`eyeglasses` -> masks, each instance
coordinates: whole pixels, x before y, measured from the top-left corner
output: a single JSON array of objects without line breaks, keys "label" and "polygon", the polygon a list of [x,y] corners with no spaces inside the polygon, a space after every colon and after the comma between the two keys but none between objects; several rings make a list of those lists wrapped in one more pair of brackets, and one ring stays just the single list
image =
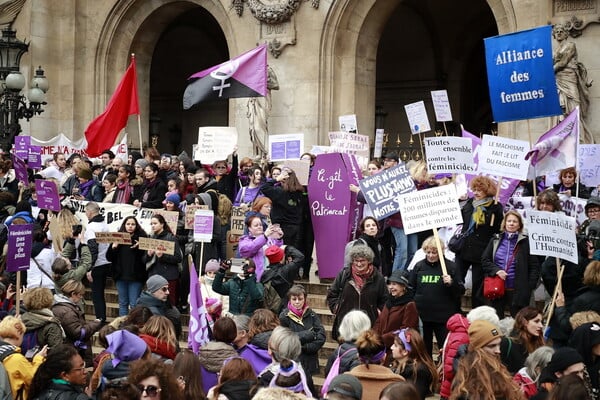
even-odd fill
[{"label": "eyeglasses", "polygon": [[70,369],[73,371],[84,371],[86,367],[85,362],[82,367],[74,368]]},{"label": "eyeglasses", "polygon": [[160,289],[164,292],[168,292],[169,291],[169,287],[163,287]]},{"label": "eyeglasses", "polygon": [[363,265],[369,262],[367,259],[355,259],[351,261],[353,262],[353,264],[359,265]]},{"label": "eyeglasses", "polygon": [[600,213],[600,209],[590,209],[586,212],[589,214],[595,214]]},{"label": "eyeglasses", "polygon": [[137,388],[142,395],[145,390],[147,396],[150,397],[156,397],[159,392],[163,389],[161,389],[153,385],[145,386],[145,387],[141,385],[137,385]]}]

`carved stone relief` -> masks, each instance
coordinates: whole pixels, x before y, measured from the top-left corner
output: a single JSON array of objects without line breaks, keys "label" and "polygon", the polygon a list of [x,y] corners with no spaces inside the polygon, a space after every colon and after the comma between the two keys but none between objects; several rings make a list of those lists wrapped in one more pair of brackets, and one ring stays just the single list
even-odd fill
[{"label": "carved stone relief", "polygon": [[550,24],[560,23],[569,25],[569,35],[572,37],[577,37],[581,35],[584,28],[591,23],[600,23],[600,0],[548,0],[550,3],[551,15]]}]

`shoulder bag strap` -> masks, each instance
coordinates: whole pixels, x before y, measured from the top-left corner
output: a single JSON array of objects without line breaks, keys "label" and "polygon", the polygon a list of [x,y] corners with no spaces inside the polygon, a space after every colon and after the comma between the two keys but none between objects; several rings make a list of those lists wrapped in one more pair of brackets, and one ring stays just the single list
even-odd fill
[{"label": "shoulder bag strap", "polygon": [[34,257],[32,257],[32,259],[40,271],[50,279],[50,280],[54,281],[52,277],[43,269]]}]

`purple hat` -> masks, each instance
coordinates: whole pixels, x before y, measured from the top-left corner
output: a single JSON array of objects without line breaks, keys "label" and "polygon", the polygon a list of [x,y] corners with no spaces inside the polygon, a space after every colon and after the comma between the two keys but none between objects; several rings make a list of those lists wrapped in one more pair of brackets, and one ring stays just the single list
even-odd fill
[{"label": "purple hat", "polygon": [[220,266],[219,262],[215,259],[212,259],[208,261],[205,266],[205,272],[216,272],[219,270]]},{"label": "purple hat", "polygon": [[141,338],[126,330],[118,330],[106,336],[106,339],[108,343],[107,351],[113,355],[112,364],[114,368],[122,361],[133,361],[142,358],[147,349],[147,345]]}]

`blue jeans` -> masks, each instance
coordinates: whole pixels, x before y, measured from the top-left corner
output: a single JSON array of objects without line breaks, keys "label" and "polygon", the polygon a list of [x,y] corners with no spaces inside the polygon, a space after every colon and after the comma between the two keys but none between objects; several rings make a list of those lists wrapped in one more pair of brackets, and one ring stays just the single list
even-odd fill
[{"label": "blue jeans", "polygon": [[118,293],[119,311],[119,316],[125,316],[129,314],[129,309],[135,307],[138,298],[142,290],[143,284],[142,282],[132,281],[117,280],[116,285]]},{"label": "blue jeans", "polygon": [[396,243],[394,254],[394,258],[392,271],[401,270],[405,270],[408,264],[413,257],[417,249],[418,238],[416,234],[405,235],[403,228],[390,227]]}]

